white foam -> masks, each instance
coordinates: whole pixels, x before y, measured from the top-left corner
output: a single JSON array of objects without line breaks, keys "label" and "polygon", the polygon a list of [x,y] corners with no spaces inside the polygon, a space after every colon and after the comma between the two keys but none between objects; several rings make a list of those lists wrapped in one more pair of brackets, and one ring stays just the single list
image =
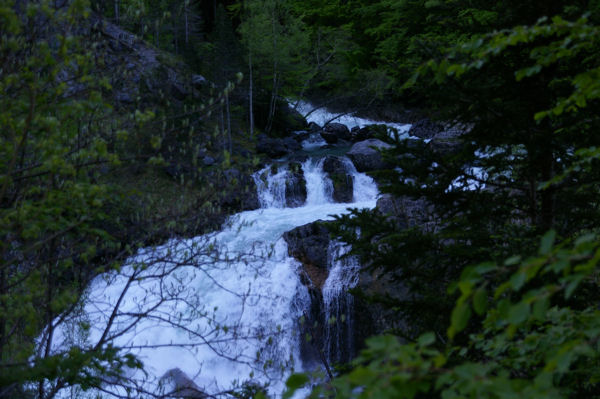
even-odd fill
[{"label": "white foam", "polygon": [[[299,101],[296,108],[300,113],[306,117],[307,122],[313,122],[321,126],[333,122],[344,124],[350,129],[357,127],[361,128],[369,125],[378,124],[385,124],[388,128],[396,129],[400,138],[407,138],[411,124],[400,123],[396,122],[380,121],[358,117],[353,113],[340,114],[333,113],[324,108],[321,108],[314,110],[315,106],[309,102],[303,101]],[[390,129],[388,133],[393,134],[391,129]]]},{"label": "white foam", "polygon": [[[299,263],[287,255],[287,245],[281,237],[284,232],[319,219],[328,220],[336,214],[348,213],[348,207],[374,208],[378,191],[370,178],[354,172],[356,202],[349,204],[332,203],[320,164],[309,160],[302,165],[307,182],[308,203],[298,208],[285,208],[285,189],[281,198],[279,171],[268,175],[266,183],[259,187],[265,208],[240,213],[232,217],[219,233],[183,240],[172,240],[161,246],[142,249],[120,269],[97,277],[89,287],[83,313],[72,317],[88,321],[91,327],[83,341],[89,349],[102,340],[137,356],[143,361],[147,375],[131,369],[128,377],[148,391],[161,391],[160,376],[177,367],[205,392],[215,394],[229,388],[238,381],[250,380],[263,384],[270,383],[269,393],[276,396],[284,390],[283,382],[292,370],[299,370],[302,366],[299,357],[300,339],[296,322],[310,304],[309,294],[298,278]],[[75,343],[68,331],[56,332],[61,338],[53,349],[57,352]],[[105,388],[120,395],[126,395],[126,391],[116,383]]]}]

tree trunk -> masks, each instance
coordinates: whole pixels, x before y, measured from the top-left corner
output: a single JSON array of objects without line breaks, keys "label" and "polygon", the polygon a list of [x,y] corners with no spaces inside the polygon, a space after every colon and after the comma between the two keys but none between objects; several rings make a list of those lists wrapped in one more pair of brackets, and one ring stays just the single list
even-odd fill
[{"label": "tree trunk", "polygon": [[276,109],[278,90],[278,83],[277,74],[274,74],[273,85],[270,103],[268,118],[266,130],[270,132],[272,128]]},{"label": "tree trunk", "polygon": [[277,44],[277,36],[275,27],[276,23],[276,11],[274,6],[272,14],[272,33],[273,55],[273,75],[272,90],[270,102],[269,112],[267,120],[266,132],[270,132],[271,131],[275,114],[276,101],[277,91],[277,84],[278,76],[277,71],[278,67]]},{"label": "tree trunk", "polygon": [[184,9],[185,29],[185,40],[186,48],[189,42],[189,30],[188,11],[188,0],[185,0],[184,3]]},{"label": "tree trunk", "polygon": [[229,152],[231,155],[232,151],[232,141],[231,124],[230,111],[230,107],[228,95],[228,93],[226,90],[225,95],[226,116],[227,122],[227,132],[229,148]]},{"label": "tree trunk", "polygon": [[[543,230],[548,230],[554,227],[555,217],[555,190],[552,185],[546,189],[541,191],[540,195],[541,205],[541,210],[540,214],[541,218],[540,223]],[[542,181],[549,181],[554,175],[554,161],[552,152],[548,150],[543,152],[541,161],[542,165]]]},{"label": "tree trunk", "polygon": [[225,127],[224,116],[223,107],[222,104],[219,108],[220,112],[220,123],[221,137],[223,148],[223,150],[227,150],[227,142],[225,134]]},{"label": "tree trunk", "polygon": [[251,52],[249,49],[249,56],[248,54],[249,64],[249,115],[250,135],[251,139],[254,135],[254,126],[253,103],[253,74],[252,59]]}]

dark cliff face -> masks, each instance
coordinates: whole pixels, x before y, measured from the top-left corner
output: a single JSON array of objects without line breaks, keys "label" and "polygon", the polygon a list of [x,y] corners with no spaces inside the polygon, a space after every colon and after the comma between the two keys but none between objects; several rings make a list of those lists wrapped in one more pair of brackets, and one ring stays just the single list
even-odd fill
[{"label": "dark cliff face", "polygon": [[350,361],[364,345],[364,340],[369,336],[377,332],[378,327],[383,328],[373,316],[381,311],[374,312],[374,308],[361,296],[355,296],[348,292],[339,292],[336,298],[329,298],[334,309],[329,309],[329,313],[333,312],[338,315],[334,319],[328,319],[323,290],[325,282],[329,276],[331,256],[329,252],[331,248],[330,232],[327,226],[328,222],[317,221],[296,228],[287,232],[283,236],[287,243],[289,255],[299,260],[302,265],[300,272],[301,281],[307,286],[311,299],[311,304],[305,315],[305,320],[302,325],[303,333],[310,336],[310,340],[301,342],[301,350],[303,361],[317,363],[324,358],[331,363],[344,363]]},{"label": "dark cliff face", "polygon": [[[365,339],[370,336],[388,331],[404,331],[408,337],[412,331],[412,327],[408,325],[402,315],[386,304],[397,303],[413,300],[413,294],[408,287],[400,281],[393,279],[377,270],[369,270],[363,267],[358,272],[358,282],[356,287],[346,292],[341,292],[334,301],[342,316],[333,321],[327,320],[323,291],[324,285],[330,274],[331,268],[331,251],[330,222],[317,221],[286,232],[283,236],[288,245],[288,253],[303,265],[299,272],[303,283],[308,288],[311,299],[311,305],[306,314],[306,319],[302,327],[304,333],[311,336],[311,341],[302,343],[303,360],[309,362],[321,362],[321,357],[328,353],[328,361],[334,363],[342,363],[350,361],[364,346]],[[425,200],[412,200],[405,198],[396,198],[386,193],[378,202],[374,211],[386,216],[401,229],[416,227],[426,230],[436,229],[439,222],[436,218],[432,207]],[[331,340],[332,335],[337,339]]]}]

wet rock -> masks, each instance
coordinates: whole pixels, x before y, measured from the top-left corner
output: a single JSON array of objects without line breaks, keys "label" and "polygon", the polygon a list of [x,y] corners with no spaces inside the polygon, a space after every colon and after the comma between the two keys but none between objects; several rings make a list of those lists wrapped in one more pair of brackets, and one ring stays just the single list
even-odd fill
[{"label": "wet rock", "polygon": [[450,126],[441,132],[437,133],[428,144],[433,152],[443,155],[448,155],[457,153],[461,150],[463,142],[461,136],[467,132],[467,128],[458,126]]},{"label": "wet rock", "polygon": [[338,142],[338,137],[335,133],[331,132],[328,132],[324,130],[320,132],[321,137],[325,140],[327,144],[334,144]]},{"label": "wet rock", "polygon": [[322,129],[322,127],[315,122],[310,122],[307,127],[307,131],[311,133],[320,132]]},{"label": "wet rock", "polygon": [[287,137],[283,139],[269,137],[264,134],[258,135],[256,150],[261,153],[265,154],[271,158],[278,158],[301,149],[301,145],[295,140],[291,137]]},{"label": "wet rock", "polygon": [[[272,121],[272,131],[282,133],[289,134],[294,131],[303,130],[307,127],[307,122],[302,114],[285,102],[277,102],[274,119]],[[259,102],[255,103],[257,107],[255,123],[256,122],[258,126],[266,126],[267,124],[268,116],[271,112],[265,107],[269,104],[268,100],[261,109]]]},{"label": "wet rock", "polygon": [[286,137],[282,139],[283,144],[288,152],[289,153],[299,151],[302,147],[300,143],[292,137]]},{"label": "wet rock", "polygon": [[351,136],[350,131],[346,125],[339,123],[328,123],[323,129],[323,133],[328,135],[332,135],[336,136],[338,140],[350,140]]},{"label": "wet rock", "polygon": [[366,172],[384,168],[385,164],[379,150],[382,149],[390,149],[392,146],[378,139],[368,139],[354,144],[347,155],[352,161],[358,172]]},{"label": "wet rock", "polygon": [[302,130],[303,131],[294,131],[292,136],[296,141],[300,143],[310,137],[310,133],[306,131]]},{"label": "wet rock", "polygon": [[178,368],[174,368],[167,371],[160,379],[161,385],[165,387],[165,394],[169,397],[173,397],[189,399],[203,399],[208,397],[193,381],[185,372]]},{"label": "wet rock", "polygon": [[303,171],[301,165],[298,163],[291,163],[288,168],[289,173],[286,179],[285,188],[286,202],[286,206],[292,208],[301,206],[305,204],[307,196],[306,184]]},{"label": "wet rock", "polygon": [[386,215],[395,222],[399,229],[401,229],[419,226],[424,229],[431,229],[434,225],[434,210],[432,205],[422,198],[416,199],[408,197],[396,197],[390,194],[383,194],[377,201],[376,208],[380,213]]},{"label": "wet rock", "polygon": [[353,201],[353,178],[348,170],[348,166],[341,157],[334,156],[327,156],[323,162],[323,170],[328,176],[332,182],[333,186],[333,190],[332,197],[335,202],[342,203],[349,203]]},{"label": "wet rock", "polygon": [[428,118],[425,118],[413,123],[408,133],[409,135],[417,137],[423,139],[430,139],[445,130],[441,124],[434,122]]},{"label": "wet rock", "polygon": [[378,334],[391,330],[409,331],[410,327],[402,318],[402,314],[399,312],[386,306],[380,302],[369,300],[369,298],[375,297],[380,299],[387,298],[391,301],[396,301],[401,302],[412,299],[412,295],[408,287],[400,281],[394,280],[388,275],[382,274],[378,271],[363,271],[360,272],[358,284],[354,291],[354,324],[353,335],[356,345],[356,349],[359,350],[364,346],[365,339],[373,335]]},{"label": "wet rock", "polygon": [[301,262],[305,273],[309,283],[320,291],[328,275],[328,261],[327,250],[330,241],[329,232],[322,222],[318,221],[297,227],[283,234],[284,239],[288,245],[288,254]]},{"label": "wet rock", "polygon": [[375,138],[376,137],[381,134],[385,135],[387,132],[387,126],[382,124],[371,124],[358,129],[351,131],[352,135],[351,139],[353,142],[357,142]]}]

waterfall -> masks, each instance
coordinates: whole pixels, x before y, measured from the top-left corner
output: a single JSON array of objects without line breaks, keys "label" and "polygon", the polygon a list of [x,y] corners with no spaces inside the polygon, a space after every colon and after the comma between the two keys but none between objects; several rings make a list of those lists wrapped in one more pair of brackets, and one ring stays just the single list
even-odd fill
[{"label": "waterfall", "polygon": [[360,264],[355,256],[345,256],[350,250],[349,246],[333,240],[329,245],[328,252],[329,275],[322,288],[324,315],[324,327],[325,331],[323,343],[325,355],[330,363],[349,362],[354,355],[355,349],[353,339],[353,296],[346,291],[357,286],[359,276]]},{"label": "waterfall", "polygon": [[[322,160],[309,159],[300,165],[306,185],[306,202],[294,208],[286,206],[286,181],[292,172],[284,165],[265,168],[254,175],[262,209],[243,212],[232,216],[219,232],[188,239],[174,239],[160,246],[141,249],[120,268],[100,275],[89,286],[82,309],[70,316],[69,328],[56,332],[55,353],[74,345],[93,347],[100,343],[123,348],[121,353],[133,353],[143,362],[147,374],[131,368],[127,373],[131,386],[141,386],[152,392],[165,392],[172,388],[172,380],[188,381],[208,394],[216,394],[244,381],[260,385],[267,384],[270,396],[279,396],[284,389],[284,381],[293,370],[302,371],[304,366],[300,359],[300,337],[298,321],[310,306],[310,297],[299,277],[300,263],[288,255],[287,244],[282,238],[283,233],[299,226],[319,220],[332,220],[332,215],[347,213],[349,206],[356,208],[374,208],[378,191],[373,181],[365,175],[356,172],[350,162],[349,170],[355,182],[353,204],[333,203],[331,195],[331,183],[322,171]],[[326,290],[329,314],[336,317],[351,313],[345,309],[351,302],[336,302],[336,296],[350,286],[355,266],[334,260],[345,249],[335,246],[330,248],[332,264]],[[111,383],[105,387],[110,392],[127,396],[126,387]],[[328,339],[333,342],[335,333],[332,328]]]},{"label": "waterfall", "polygon": [[287,167],[281,166],[273,170],[274,166],[269,165],[253,175],[253,178],[257,187],[259,202],[262,208],[269,208],[273,207],[278,208],[283,208],[286,204],[286,180],[288,177],[288,172]]},{"label": "waterfall", "polygon": [[319,205],[333,203],[332,198],[332,194],[333,188],[331,182],[324,174],[322,168],[324,158],[316,162],[313,160],[309,159],[302,164],[302,171],[303,169],[307,188],[307,198],[306,205]]}]

